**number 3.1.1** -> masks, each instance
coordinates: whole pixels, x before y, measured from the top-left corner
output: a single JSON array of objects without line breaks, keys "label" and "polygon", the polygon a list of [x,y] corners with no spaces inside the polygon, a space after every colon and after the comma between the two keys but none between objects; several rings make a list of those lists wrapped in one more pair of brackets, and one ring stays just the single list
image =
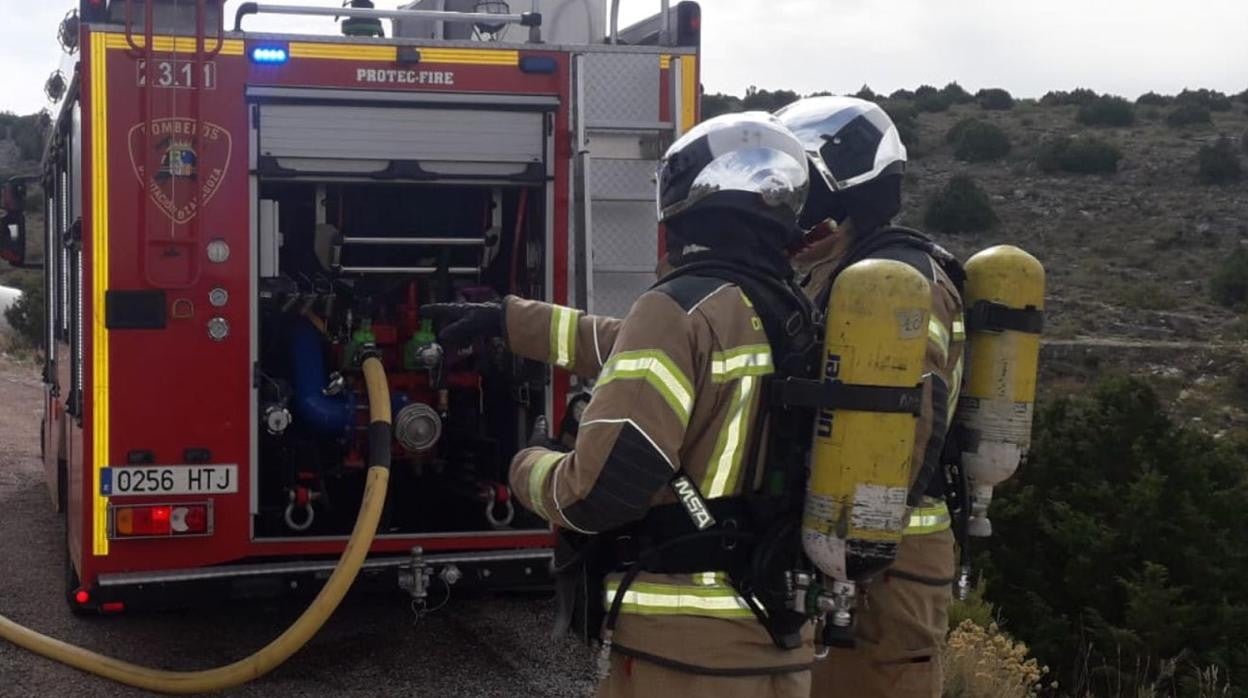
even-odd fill
[{"label": "number 3.1.1", "polygon": [[[194,63],[190,61],[173,60],[156,61],[153,65],[152,84],[160,88],[194,88],[200,86],[195,79]],[[209,61],[202,64],[203,77],[202,86],[206,89],[216,89],[216,63]],[[137,84],[141,87],[147,84],[147,70],[146,61],[140,60],[137,64]]]}]

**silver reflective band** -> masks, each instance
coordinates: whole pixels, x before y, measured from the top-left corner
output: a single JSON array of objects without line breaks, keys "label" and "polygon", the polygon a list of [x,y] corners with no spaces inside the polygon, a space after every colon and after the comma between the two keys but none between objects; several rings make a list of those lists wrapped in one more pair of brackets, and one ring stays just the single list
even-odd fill
[{"label": "silver reflective band", "polygon": [[[753,613],[746,602],[737,595],[733,589],[720,586],[685,586],[644,582],[634,582],[624,594],[621,607],[621,612],[644,615],[692,615],[729,618],[754,618]],[[609,582],[605,594],[605,603],[609,607],[614,600],[617,592],[618,582]]]},{"label": "silver reflective band", "polygon": [[946,505],[942,503],[935,506],[917,508],[912,511],[905,529],[903,533],[907,535],[919,535],[939,532],[951,527],[951,517]]}]

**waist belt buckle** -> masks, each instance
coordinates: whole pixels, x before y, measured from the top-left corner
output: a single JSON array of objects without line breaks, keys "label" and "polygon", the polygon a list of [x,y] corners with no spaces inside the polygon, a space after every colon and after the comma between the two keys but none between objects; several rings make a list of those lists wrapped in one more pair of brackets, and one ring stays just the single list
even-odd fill
[{"label": "waist belt buckle", "polygon": [[639,554],[637,540],[631,535],[626,534],[615,537],[615,550],[617,562],[620,566],[626,567],[637,563]]}]

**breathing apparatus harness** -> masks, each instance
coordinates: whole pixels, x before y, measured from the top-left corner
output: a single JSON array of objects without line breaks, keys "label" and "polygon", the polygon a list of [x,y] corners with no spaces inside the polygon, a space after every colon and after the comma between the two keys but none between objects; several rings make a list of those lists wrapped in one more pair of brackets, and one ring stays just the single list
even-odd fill
[{"label": "breathing apparatus harness", "polygon": [[[611,650],[690,673],[720,675],[752,675],[804,670],[807,664],[757,669],[709,669],[685,664],[614,644],[612,639],[628,589],[641,573],[688,574],[710,570],[723,571],[734,591],[744,600],[779,649],[801,648],[801,629],[808,621],[837,610],[822,585],[821,576],[804,555],[800,538],[814,416],[817,409],[834,408],[889,412],[916,412],[920,395],[918,389],[850,385],[819,381],[823,316],[817,308],[827,308],[827,291],[812,305],[795,282],[782,281],[742,264],[718,260],[685,264],[659,282],[656,288],[682,277],[710,277],[737,285],[756,309],[771,348],[776,371],[765,379],[756,425],[765,427],[753,456],[746,459],[742,494],[707,500],[682,470],[669,482],[678,502],[652,508],[642,520],[618,530],[592,536],[561,531],[556,554],[556,579],[561,588],[557,630],[576,624],[576,633],[585,639],[600,638],[599,673],[605,676]],[[919,250],[936,260],[960,289],[964,276],[956,258],[919,232],[903,228],[884,228],[861,241],[838,265],[832,278],[852,264],[896,246]],[[966,484],[964,475],[946,473],[949,507],[965,521]],[[609,608],[603,608],[605,575],[623,571]],[[575,424],[564,424],[564,432],[575,430]]]}]

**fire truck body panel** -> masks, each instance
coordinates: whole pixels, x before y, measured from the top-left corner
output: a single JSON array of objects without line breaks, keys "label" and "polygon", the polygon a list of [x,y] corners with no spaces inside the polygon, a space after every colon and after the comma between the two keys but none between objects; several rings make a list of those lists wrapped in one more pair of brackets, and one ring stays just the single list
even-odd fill
[{"label": "fire truck body panel", "polygon": [[[449,300],[447,293],[520,292],[604,313],[621,313],[651,278],[657,248],[649,178],[662,147],[696,119],[697,46],[582,46],[226,33],[215,55],[197,57],[194,36],[152,35],[152,50],[134,50],[144,36],[111,24],[83,24],[79,72],[57,125],[47,167],[50,331],[44,462],[52,492],[63,491],[70,564],[91,609],[156,583],[323,571],[341,551],[347,532],[335,521],[350,519],[353,467],[366,419],[349,415],[354,379],[347,367],[343,394],[312,394],[297,379],[267,375],[278,355],[300,362],[300,313],[277,307],[314,305],[326,325],[343,322],[333,299],[345,289],[354,309],[368,307],[374,327],[346,313],[346,333],[319,343],[321,378],[330,382],[359,331],[371,332],[397,374],[396,407],[438,406],[452,442],[494,454],[469,453],[472,487],[506,482],[494,464],[523,444],[523,430],[539,412],[559,419],[572,382],[563,371],[546,372],[533,389],[542,401],[504,404],[511,368],[487,376],[456,356],[434,369],[412,368],[407,344],[417,345],[416,300]],[[394,568],[417,546],[447,565],[519,563],[524,575],[540,576],[552,539],[539,519],[521,514],[511,526],[434,526],[407,508],[447,506],[457,520],[485,507],[471,498],[453,505],[459,454],[444,443],[437,456],[396,447],[412,464],[391,496],[392,526],[379,532],[369,569]],[[329,434],[295,418],[294,447],[261,425],[269,410],[302,405],[347,412],[347,432]],[[487,244],[470,282],[452,280],[465,239],[443,239],[482,211]],[[318,266],[292,251],[296,242],[316,254],[321,232],[337,222],[332,270],[293,291],[274,291],[284,280]],[[282,530],[278,511],[286,492],[301,508],[331,499],[324,529]],[[453,211],[422,209],[443,226],[405,248],[392,223],[440,199]],[[441,476],[455,486],[430,503],[420,488]],[[256,49],[284,50],[284,63],[257,62]],[[455,423],[474,393],[480,399],[480,413]],[[411,262],[443,243],[428,268]],[[364,261],[350,266],[351,245],[377,245],[354,254]]]}]

